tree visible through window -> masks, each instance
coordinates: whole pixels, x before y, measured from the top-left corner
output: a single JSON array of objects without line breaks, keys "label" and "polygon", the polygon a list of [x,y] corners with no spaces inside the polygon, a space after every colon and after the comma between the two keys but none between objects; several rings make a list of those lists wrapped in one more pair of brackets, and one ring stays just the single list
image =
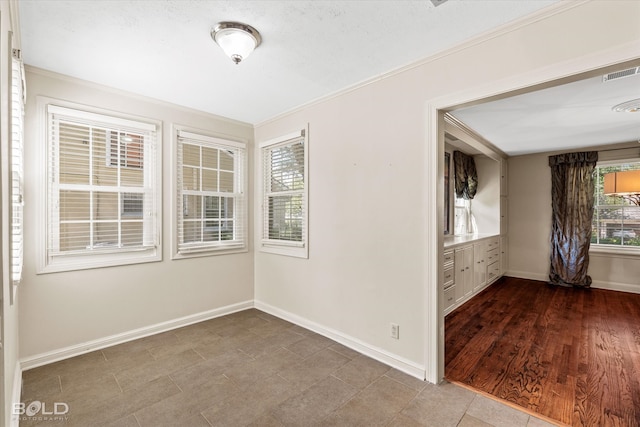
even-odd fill
[{"label": "tree visible through window", "polygon": [[308,228],[307,213],[308,194],[307,171],[307,144],[306,129],[261,144],[261,150],[263,166],[262,184],[263,188],[263,214],[262,247],[265,251],[307,258],[308,254],[307,245]]},{"label": "tree visible through window", "polygon": [[612,164],[603,164],[596,167],[596,189],[591,241],[592,245],[602,245],[622,247],[640,247],[640,207],[629,201],[617,196],[604,194],[604,174],[629,170],[640,170],[640,161],[631,162]]}]

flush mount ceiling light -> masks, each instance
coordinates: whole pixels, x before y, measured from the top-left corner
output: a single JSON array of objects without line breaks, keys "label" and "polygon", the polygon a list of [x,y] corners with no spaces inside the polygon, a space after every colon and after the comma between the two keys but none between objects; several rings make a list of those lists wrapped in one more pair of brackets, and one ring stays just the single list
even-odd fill
[{"label": "flush mount ceiling light", "polygon": [[612,109],[615,112],[639,112],[640,110],[640,98],[632,100],[613,106]]},{"label": "flush mount ceiling light", "polygon": [[233,61],[236,65],[248,57],[254,49],[258,47],[261,43],[262,39],[258,31],[254,28],[248,25],[236,22],[227,22],[219,22],[211,32],[211,37]]}]

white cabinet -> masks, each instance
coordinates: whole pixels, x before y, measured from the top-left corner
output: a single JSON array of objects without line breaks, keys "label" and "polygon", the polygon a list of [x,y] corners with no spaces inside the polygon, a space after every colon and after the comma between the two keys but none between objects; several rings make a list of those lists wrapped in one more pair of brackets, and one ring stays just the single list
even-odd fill
[{"label": "white cabinet", "polygon": [[445,315],[466,302],[483,289],[498,279],[502,274],[504,256],[502,252],[501,241],[507,236],[493,236],[459,243],[452,248],[448,248],[444,251],[443,262],[443,273],[441,287],[443,306]]},{"label": "white cabinet", "polygon": [[462,247],[455,250],[455,265],[454,263],[456,289],[455,293],[456,299],[456,303],[461,301],[467,297],[470,296],[473,291],[473,258],[474,254],[472,245]]},{"label": "white cabinet", "polygon": [[505,159],[501,159],[500,162],[500,195],[503,196],[507,196],[508,194],[508,188],[507,171],[508,173],[507,164],[507,160]]},{"label": "white cabinet", "polygon": [[508,200],[506,196],[500,196],[500,234],[502,235],[507,234],[508,230]]},{"label": "white cabinet", "polygon": [[499,265],[500,270],[499,272],[500,276],[504,275],[508,268],[508,260],[507,256],[508,252],[508,243],[507,239],[508,239],[506,235],[502,235],[500,238],[500,267]]},{"label": "white cabinet", "polygon": [[455,303],[455,288],[456,290],[454,267],[455,269],[455,258],[453,250],[444,251],[443,264],[443,279],[442,288],[444,297],[443,304],[445,312],[451,311]]},{"label": "white cabinet", "polygon": [[484,287],[486,283],[486,245],[484,241],[480,241],[473,245],[474,259],[474,273],[473,290],[474,292]]}]

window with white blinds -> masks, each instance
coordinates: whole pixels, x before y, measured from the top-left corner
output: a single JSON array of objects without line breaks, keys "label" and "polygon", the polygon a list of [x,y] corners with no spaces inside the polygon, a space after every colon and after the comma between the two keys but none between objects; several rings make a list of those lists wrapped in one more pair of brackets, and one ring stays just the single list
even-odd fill
[{"label": "window with white blinds", "polygon": [[298,132],[261,144],[263,171],[263,204],[262,249],[265,251],[300,257],[308,258],[308,223],[307,140],[307,133],[304,129]]},{"label": "window with white blinds", "polygon": [[195,133],[177,128],[176,197],[176,238],[177,242],[174,252],[178,258],[188,256],[243,251],[247,249],[246,240],[247,216],[245,182],[246,144]]},{"label": "window with white blinds", "polygon": [[24,168],[23,164],[24,150],[24,117],[25,91],[24,68],[18,51],[15,51],[12,59],[11,82],[11,187],[11,275],[14,286],[20,283],[22,275],[23,255],[23,184]]},{"label": "window with white blinds", "polygon": [[48,140],[47,173],[47,211],[44,271],[58,271],[160,260],[160,225],[159,210],[161,206],[158,173],[158,124],[126,119],[48,104],[47,108]]}]

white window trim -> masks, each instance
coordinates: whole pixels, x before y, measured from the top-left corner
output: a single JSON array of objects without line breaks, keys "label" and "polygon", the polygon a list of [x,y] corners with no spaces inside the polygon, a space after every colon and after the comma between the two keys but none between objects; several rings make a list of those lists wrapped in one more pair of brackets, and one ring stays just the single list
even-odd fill
[{"label": "white window trim", "polygon": [[[10,266],[12,287],[11,288],[11,301],[14,301],[16,288],[22,280],[24,240],[24,138],[26,91],[25,72],[20,50],[16,49],[10,49],[10,98],[9,131],[10,136],[9,153],[10,160],[9,173],[11,185],[11,191],[9,215],[10,239],[10,251],[11,259]],[[19,210],[18,217],[14,215],[16,206]],[[17,219],[18,226],[14,228],[14,223]],[[13,200],[17,196],[18,201]],[[16,187],[15,178],[18,182]]]},{"label": "white window trim", "polygon": [[[177,124],[172,124],[172,128],[171,177],[171,236],[172,244],[171,259],[175,260],[229,254],[246,253],[249,249],[249,215],[250,217],[248,190],[248,141],[224,135],[216,135],[210,132]],[[237,178],[242,180],[244,197],[242,201],[244,214],[240,220],[244,231],[244,236],[241,244],[221,244],[189,251],[180,251],[179,247],[178,224],[179,218],[178,209],[179,205],[178,194],[179,190],[177,185],[179,172],[178,165],[178,139],[179,135],[191,139],[205,141],[220,146],[227,146],[233,148],[239,148],[244,150],[244,156],[240,174]]]},{"label": "white window trim", "polygon": [[[636,259],[640,258],[640,247],[636,247],[612,245],[590,243],[589,253],[598,256],[604,257],[609,256],[617,258],[629,258]],[[624,163],[635,163],[640,162],[640,158],[636,157],[630,158],[609,155],[610,159],[598,161],[596,166],[605,166],[618,165]],[[595,206],[594,208],[594,216],[595,214]]]},{"label": "white window trim", "polygon": [[[264,141],[259,144],[259,181],[258,190],[261,203],[261,212],[259,220],[260,224],[258,228],[259,232],[260,245],[259,250],[263,252],[307,259],[309,258],[309,162],[309,138],[308,123],[297,131]],[[265,199],[265,184],[266,172],[264,169],[264,149],[266,148],[285,143],[290,140],[294,139],[304,137],[304,174],[303,207],[304,211],[303,218],[303,238],[302,242],[265,239],[264,237],[266,232],[265,227],[266,222],[265,217],[267,213]]]},{"label": "white window trim", "polygon": [[[134,264],[161,261],[162,257],[162,121],[94,107],[42,96],[37,96],[38,140],[46,143],[46,149],[37,150],[37,167],[46,167],[45,172],[40,175],[36,192],[36,207],[39,218],[37,229],[36,254],[36,273],[41,274]],[[48,184],[49,168],[48,159],[51,142],[49,138],[48,121],[49,107],[75,110],[79,116],[89,119],[99,119],[105,116],[116,120],[120,123],[130,123],[138,126],[142,125],[151,130],[155,130],[156,141],[155,154],[155,196],[156,200],[155,219],[155,228],[151,232],[156,242],[155,246],[148,248],[130,248],[126,250],[102,251],[98,253],[87,253],[72,255],[49,256],[47,249],[47,239],[49,235],[48,218],[47,211],[49,207]]]}]

